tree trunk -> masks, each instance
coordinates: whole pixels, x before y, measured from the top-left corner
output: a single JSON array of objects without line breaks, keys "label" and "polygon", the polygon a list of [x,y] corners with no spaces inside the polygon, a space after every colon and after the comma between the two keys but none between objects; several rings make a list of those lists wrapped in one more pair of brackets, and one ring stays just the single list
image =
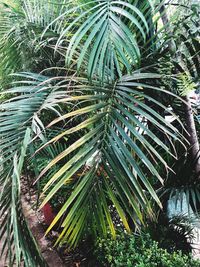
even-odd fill
[{"label": "tree trunk", "polygon": [[184,99],[187,104],[184,104],[185,106],[184,110],[185,114],[186,128],[188,132],[187,137],[190,144],[190,152],[192,159],[194,163],[194,168],[195,172],[199,177],[200,171],[200,147],[196,129],[195,123],[192,106],[191,107],[191,102],[189,96],[185,96]]}]

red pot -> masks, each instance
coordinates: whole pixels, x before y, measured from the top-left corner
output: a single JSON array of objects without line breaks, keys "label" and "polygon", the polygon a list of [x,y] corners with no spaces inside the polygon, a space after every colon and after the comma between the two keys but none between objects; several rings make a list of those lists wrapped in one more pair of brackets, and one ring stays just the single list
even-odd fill
[{"label": "red pot", "polygon": [[49,204],[51,203],[46,203],[42,209],[44,215],[45,223],[45,224],[49,226],[51,224],[55,217],[56,216],[54,212],[53,213],[53,209],[51,205]]}]

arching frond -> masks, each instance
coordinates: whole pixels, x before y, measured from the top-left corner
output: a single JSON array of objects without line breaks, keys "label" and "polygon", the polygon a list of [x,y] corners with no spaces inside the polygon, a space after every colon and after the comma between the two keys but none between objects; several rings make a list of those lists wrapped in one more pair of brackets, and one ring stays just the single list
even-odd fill
[{"label": "arching frond", "polygon": [[[110,69],[112,77],[116,75],[121,76],[124,70],[127,72],[131,72],[133,65],[138,66],[140,62],[140,51],[139,44],[142,40],[144,41],[149,31],[149,27],[145,15],[146,6],[139,5],[125,1],[112,1],[103,0],[99,1],[91,1],[76,3],[76,5],[68,8],[68,10],[59,16],[53,21],[49,25],[46,30],[56,23],[57,23],[65,17],[67,21],[66,25],[61,32],[57,42],[56,49],[60,46],[65,38],[68,43],[67,47],[66,62],[69,67],[76,51],[80,54],[77,59],[77,68],[80,69],[85,58],[90,58],[87,67],[87,71],[90,78],[97,72],[101,78],[105,77],[105,73],[106,69]],[[151,6],[149,3],[149,7],[151,11]],[[73,20],[71,19],[73,15]]]},{"label": "arching frond", "polygon": [[[26,223],[23,213],[20,200],[20,177],[22,170],[23,161],[26,154],[26,149],[30,141],[30,137],[34,134],[41,134],[42,123],[39,118],[41,111],[45,109],[51,109],[59,114],[55,102],[65,97],[67,92],[52,90],[50,84],[45,83],[45,86],[42,86],[46,79],[44,76],[27,73],[20,73],[19,77],[26,79],[26,82],[16,82],[13,88],[3,93],[4,94],[8,93],[14,95],[10,100],[1,104],[0,105],[0,185],[2,188],[2,192],[0,196],[0,214],[3,219],[0,229],[0,242],[4,239],[4,235],[7,235],[3,247],[2,255],[6,250],[7,251],[6,255],[10,261],[9,266],[15,266],[19,266],[21,260],[23,260],[26,266],[45,266],[45,264],[34,241]],[[19,155],[21,150],[21,156],[19,159]]]},{"label": "arching frond", "polygon": [[2,220],[0,230],[0,241],[2,241],[2,250],[0,255],[7,255],[6,259],[6,263],[9,266],[21,266],[22,259],[25,266],[47,266],[33,237],[30,231],[25,218],[24,218],[21,201],[21,187],[20,178],[27,150],[28,145],[30,141],[31,135],[31,130],[27,128],[21,147],[20,156],[16,152],[13,158],[13,164],[14,165],[10,166],[9,172],[3,182],[2,189],[0,196],[0,215]]},{"label": "arching frond", "polygon": [[[40,177],[55,165],[60,164],[67,155],[70,159],[53,175],[44,188],[45,198],[41,206],[45,205],[63,185],[72,183],[73,189],[70,196],[59,212],[49,229],[69,210],[62,224],[63,231],[57,242],[65,242],[76,245],[84,232],[85,226],[105,235],[109,230],[115,237],[115,231],[110,208],[112,204],[129,232],[130,231],[127,216],[131,218],[137,227],[138,220],[143,221],[142,211],[152,216],[150,197],[160,205],[161,205],[149,179],[150,175],[158,179],[162,184],[162,179],[156,168],[157,160],[167,168],[167,164],[155,148],[157,145],[164,151],[176,157],[175,152],[170,147],[171,139],[181,143],[183,137],[176,128],[157,112],[145,103],[145,99],[153,102],[165,111],[166,107],[150,97],[145,92],[150,89],[165,92],[160,88],[151,86],[146,80],[159,79],[160,75],[152,73],[140,73],[136,72],[129,76],[124,76],[116,83],[100,87],[98,82],[88,86],[87,80],[77,79],[62,81],[62,86],[69,85],[68,97],[59,101],[68,104],[74,104],[73,110],[58,118],[51,123],[49,127],[63,121],[73,121],[74,128],[67,128],[48,143],[59,141],[64,137],[69,137],[77,132],[83,133],[81,137],[75,141],[47,165]],[[144,120],[148,120],[162,135],[156,135]]]}]

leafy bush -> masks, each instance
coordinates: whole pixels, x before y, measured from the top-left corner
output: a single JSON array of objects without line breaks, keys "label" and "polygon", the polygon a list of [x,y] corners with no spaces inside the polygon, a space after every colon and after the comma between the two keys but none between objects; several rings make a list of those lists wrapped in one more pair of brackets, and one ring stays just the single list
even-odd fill
[{"label": "leafy bush", "polygon": [[157,242],[152,240],[148,234],[143,234],[140,236],[133,235],[129,235],[124,233],[118,233],[116,240],[110,238],[104,239],[99,239],[97,243],[97,248],[95,252],[97,256],[100,266],[115,267],[121,266],[132,267],[200,267],[200,261],[192,259],[191,255],[184,255],[181,251],[170,253],[166,252],[168,251],[159,247]]}]

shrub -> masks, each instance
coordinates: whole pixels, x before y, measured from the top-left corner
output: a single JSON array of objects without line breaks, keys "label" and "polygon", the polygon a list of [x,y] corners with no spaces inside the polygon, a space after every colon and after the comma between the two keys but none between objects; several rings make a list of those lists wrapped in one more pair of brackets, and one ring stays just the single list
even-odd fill
[{"label": "shrub", "polygon": [[104,239],[99,239],[97,243],[97,247],[95,252],[97,256],[100,266],[115,267],[121,266],[125,267],[200,267],[200,261],[194,259],[189,255],[184,255],[181,251],[170,253],[166,250],[159,247],[157,242],[152,240],[148,234],[143,234],[140,236],[133,235],[129,235],[124,233],[119,233],[116,239],[114,240],[110,238]]}]

